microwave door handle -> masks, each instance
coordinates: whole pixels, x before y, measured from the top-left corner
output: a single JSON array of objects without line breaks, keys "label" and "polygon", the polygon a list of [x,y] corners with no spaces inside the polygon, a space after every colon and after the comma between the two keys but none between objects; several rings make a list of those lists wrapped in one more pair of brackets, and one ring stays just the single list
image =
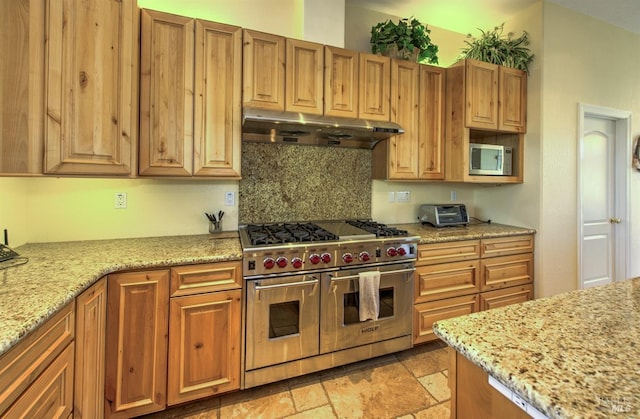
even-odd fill
[{"label": "microwave door handle", "polygon": [[497,156],[497,169],[501,174],[503,171],[503,164],[502,153],[498,153]]}]

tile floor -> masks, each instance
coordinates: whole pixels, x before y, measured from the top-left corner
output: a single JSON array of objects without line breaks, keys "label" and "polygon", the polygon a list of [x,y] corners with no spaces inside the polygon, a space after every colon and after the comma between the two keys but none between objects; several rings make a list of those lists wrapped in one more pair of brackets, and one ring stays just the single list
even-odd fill
[{"label": "tile floor", "polygon": [[200,401],[171,409],[156,414],[145,416],[146,419],[188,418],[193,419],[216,418],[224,419],[229,418],[356,418],[449,419],[450,392],[447,381],[447,367],[448,359],[445,345],[441,342],[434,342],[397,353],[283,381]]}]

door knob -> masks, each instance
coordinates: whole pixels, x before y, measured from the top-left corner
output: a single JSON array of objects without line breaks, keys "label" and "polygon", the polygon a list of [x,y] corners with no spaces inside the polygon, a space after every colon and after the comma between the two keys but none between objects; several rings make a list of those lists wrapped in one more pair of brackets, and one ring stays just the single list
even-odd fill
[{"label": "door knob", "polygon": [[621,223],[621,219],[617,217],[611,217],[610,219],[610,223],[614,223],[619,224]]}]

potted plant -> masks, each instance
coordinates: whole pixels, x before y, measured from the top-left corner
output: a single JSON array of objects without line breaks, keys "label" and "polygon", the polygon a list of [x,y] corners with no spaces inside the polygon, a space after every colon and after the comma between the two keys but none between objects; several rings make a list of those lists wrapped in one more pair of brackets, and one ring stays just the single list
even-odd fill
[{"label": "potted plant", "polygon": [[462,59],[472,59],[497,64],[522,70],[528,72],[528,66],[532,61],[534,56],[528,48],[529,42],[528,34],[525,30],[520,37],[515,38],[513,33],[509,32],[506,37],[502,35],[504,27],[504,22],[500,26],[496,26],[493,30],[483,31],[480,28],[481,35],[477,37],[468,34],[465,42],[467,46],[463,48],[459,58]]},{"label": "potted plant", "polygon": [[438,64],[438,46],[432,43],[429,35],[431,30],[413,17],[400,19],[397,24],[390,20],[376,24],[371,30],[371,37],[370,41],[373,53],[391,56],[395,58],[399,58],[432,64]]}]

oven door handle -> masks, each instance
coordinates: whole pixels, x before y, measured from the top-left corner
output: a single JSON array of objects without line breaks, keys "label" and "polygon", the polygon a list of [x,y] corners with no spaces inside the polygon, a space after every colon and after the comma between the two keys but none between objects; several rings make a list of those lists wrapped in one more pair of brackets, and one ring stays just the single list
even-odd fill
[{"label": "oven door handle", "polygon": [[256,282],[255,289],[257,291],[269,289],[273,289],[289,287],[294,286],[298,286],[315,285],[320,281],[316,278],[308,281],[300,281],[296,282],[279,284],[265,285],[260,285]]},{"label": "oven door handle", "polygon": [[[413,268],[406,268],[408,269],[403,269],[388,271],[380,271],[380,276],[394,274],[409,273],[413,272],[417,269]],[[360,275],[352,275],[341,277],[334,277],[334,274],[329,274],[331,278],[331,281],[340,281],[345,280],[358,279]]]}]

